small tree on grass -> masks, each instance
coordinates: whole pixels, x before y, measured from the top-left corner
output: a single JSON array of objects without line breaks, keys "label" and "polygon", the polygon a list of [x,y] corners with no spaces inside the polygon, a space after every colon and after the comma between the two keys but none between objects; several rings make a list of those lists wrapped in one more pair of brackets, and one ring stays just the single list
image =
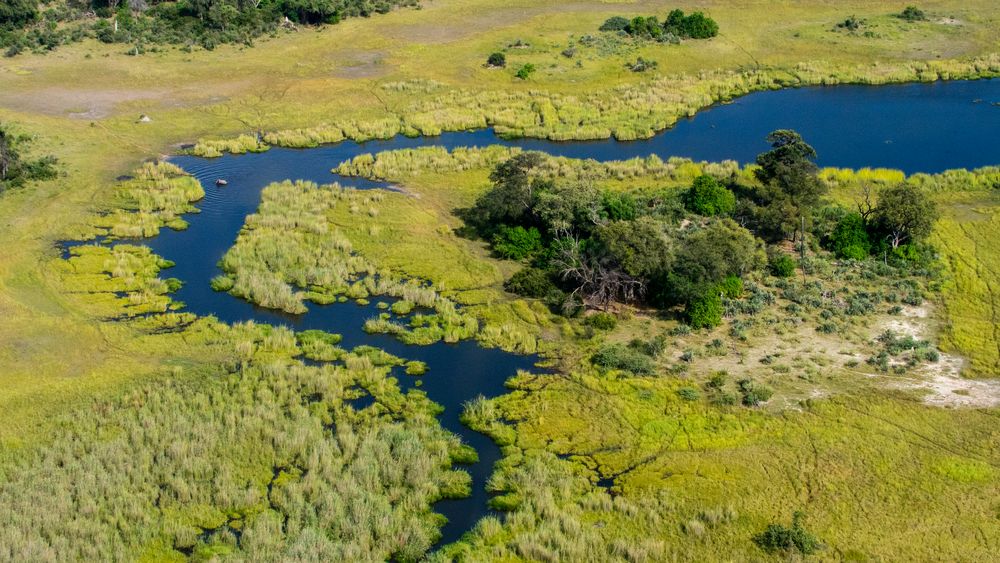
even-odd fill
[{"label": "small tree on grass", "polygon": [[762,549],[768,552],[786,552],[797,551],[803,555],[810,555],[821,548],[821,544],[815,536],[804,529],[801,522],[804,515],[800,512],[795,512],[791,527],[786,527],[780,524],[771,524],[764,531],[753,538],[754,542]]},{"label": "small tree on grass", "polygon": [[526,80],[536,71],[536,67],[530,63],[526,63],[520,67],[517,71],[515,75],[518,79]]},{"label": "small tree on grass", "polygon": [[13,127],[0,123],[0,193],[8,189],[19,187],[30,181],[53,179],[56,175],[56,158],[49,156],[33,160],[25,157],[25,150],[31,142],[31,138],[27,135],[17,133]]},{"label": "small tree on grass", "polygon": [[938,216],[938,212],[934,203],[923,190],[908,184],[902,184],[880,191],[875,215],[880,228],[885,232],[894,250],[906,242],[918,242],[929,235]]},{"label": "small tree on grass", "polygon": [[926,14],[922,9],[912,5],[906,7],[899,15],[900,18],[906,21],[911,22],[924,21],[927,19]]},{"label": "small tree on grass", "polygon": [[502,68],[506,66],[506,57],[504,53],[499,52],[495,52],[488,56],[487,66],[495,68]]}]

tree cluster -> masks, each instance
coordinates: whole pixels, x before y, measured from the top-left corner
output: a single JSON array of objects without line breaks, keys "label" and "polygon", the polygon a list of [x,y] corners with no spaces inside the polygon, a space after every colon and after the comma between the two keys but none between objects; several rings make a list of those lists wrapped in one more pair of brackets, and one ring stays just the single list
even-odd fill
[{"label": "tree cluster", "polygon": [[133,53],[141,52],[147,44],[197,44],[211,49],[218,44],[240,42],[251,45],[253,38],[277,31],[281,26],[333,24],[344,18],[384,13],[396,7],[417,5],[417,0],[130,0],[69,0],[49,6],[42,12],[37,0],[3,0],[0,4],[0,46],[5,47],[7,56],[13,56],[26,49],[51,50],[59,45],[89,37],[108,43],[125,43],[134,45]]},{"label": "tree cluster", "polygon": [[718,35],[719,27],[716,21],[700,12],[693,12],[687,16],[682,10],[674,9],[662,22],[655,16],[637,16],[630,19],[619,16],[615,16],[605,21],[599,29],[603,31],[621,32],[634,37],[666,42],[676,42],[682,39],[708,39]]},{"label": "tree cluster", "polygon": [[[698,202],[711,197],[695,198],[665,190],[653,190],[637,193],[603,192],[587,182],[554,182],[537,173],[545,157],[539,153],[522,153],[498,165],[491,175],[493,187],[465,212],[466,222],[492,244],[493,251],[501,257],[526,261],[529,265],[506,282],[507,289],[523,295],[547,299],[552,305],[570,313],[583,307],[606,308],[613,302],[643,303],[660,307],[682,306],[695,326],[713,326],[721,320],[723,284],[764,266],[763,245],[753,234],[723,214],[732,208],[733,194],[717,184],[718,211],[681,225],[687,213],[681,200]],[[699,195],[713,179],[700,177],[696,183]]]},{"label": "tree cluster", "polygon": [[16,132],[13,127],[0,123],[0,194],[9,189],[20,187],[29,181],[53,179],[56,175],[55,158],[50,156],[33,159],[28,158],[25,153],[32,139],[27,135]]},{"label": "tree cluster", "polygon": [[520,295],[543,299],[569,315],[584,308],[608,309],[613,303],[633,303],[667,310],[677,308],[692,328],[711,327],[720,324],[727,299],[740,299],[743,289],[742,278],[768,267],[772,276],[791,277],[799,265],[778,243],[797,240],[800,253],[823,245],[839,257],[861,259],[888,247],[904,261],[920,254],[912,249],[928,235],[937,215],[928,196],[908,183],[883,189],[876,203],[860,205],[858,214],[836,206],[821,207],[828,186],[819,178],[815,150],[793,131],[779,130],[766,137],[772,148],[758,157],[751,183],[735,175],[725,179],[701,175],[686,189],[647,189],[632,191],[601,191],[585,180],[553,180],[543,172],[544,154],[525,152],[499,164],[490,175],[494,185],[463,213],[467,224],[486,240],[499,257],[525,262],[525,268],[509,279],[505,288]]}]

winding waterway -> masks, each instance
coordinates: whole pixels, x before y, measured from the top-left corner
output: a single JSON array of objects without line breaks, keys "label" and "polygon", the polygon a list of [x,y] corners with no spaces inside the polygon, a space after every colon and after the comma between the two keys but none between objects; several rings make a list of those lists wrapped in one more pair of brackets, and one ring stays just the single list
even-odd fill
[{"label": "winding waterway", "polygon": [[[219,273],[217,263],[235,239],[247,215],[256,211],[262,188],[274,181],[302,179],[324,184],[336,181],[363,189],[386,187],[381,183],[335,176],[329,171],[339,163],[361,154],[421,146],[457,147],[502,144],[571,157],[613,160],[656,154],[662,157],[681,156],[710,161],[733,159],[745,164],[767,148],[763,138],[774,129],[789,128],[799,131],[818,150],[820,165],[846,167],[892,167],[912,173],[1000,164],[1000,80],[881,86],[837,86],[754,93],[729,104],[714,106],[645,141],[556,142],[533,139],[498,139],[491,130],[451,133],[429,138],[398,138],[363,143],[347,142],[306,150],[276,148],[260,154],[228,155],[213,160],[181,155],[171,160],[195,176],[205,186],[206,198],[197,204],[202,213],[188,216],[189,228],[183,232],[164,229],[158,237],[142,241],[163,257],[177,262],[168,274],[186,282],[174,297],[197,315],[212,315],[227,323],[251,320],[289,326],[297,330],[320,329],[343,335],[343,347],[371,344],[403,358],[427,362],[431,370],[420,379],[429,397],[446,408],[440,423],[479,451],[480,462],[466,467],[474,479],[471,498],[441,501],[434,507],[450,519],[443,531],[442,543],[455,541],[488,511],[485,484],[501,452],[488,438],[464,427],[458,420],[463,403],[481,394],[490,397],[504,393],[504,381],[520,369],[531,369],[537,359],[481,348],[471,341],[410,347],[389,336],[363,333],[363,321],[378,314],[377,299],[367,306],[347,303],[324,306],[310,305],[309,313],[296,316],[261,308],[210,288],[209,280]],[[403,388],[411,386],[415,378],[397,374]],[[214,185],[218,177],[228,180],[226,188]]]}]

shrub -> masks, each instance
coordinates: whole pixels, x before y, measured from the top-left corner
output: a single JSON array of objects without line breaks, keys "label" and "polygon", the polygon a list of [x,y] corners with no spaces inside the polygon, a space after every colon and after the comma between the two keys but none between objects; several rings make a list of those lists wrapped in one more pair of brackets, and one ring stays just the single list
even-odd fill
[{"label": "shrub", "polygon": [[743,280],[737,276],[727,276],[717,287],[719,292],[724,296],[730,299],[737,299],[743,296],[744,290]]},{"label": "shrub", "polygon": [[682,10],[676,9],[669,13],[663,25],[664,31],[683,38],[700,39],[707,39],[718,35],[719,28],[717,22],[700,12],[695,12],[686,16]]},{"label": "shrub", "polygon": [[782,278],[787,278],[793,276],[797,267],[797,262],[792,258],[786,254],[778,252],[772,255],[769,261],[769,269],[774,276]]},{"label": "shrub", "polygon": [[599,330],[611,331],[617,326],[617,320],[614,315],[608,313],[600,312],[589,316],[583,321],[587,326],[591,326]]},{"label": "shrub", "polygon": [[706,175],[700,175],[694,182],[691,188],[685,193],[684,200],[685,207],[692,212],[705,216],[728,215],[735,211],[736,200],[735,195],[729,190],[717,182],[713,177]]},{"label": "shrub", "polygon": [[700,392],[696,389],[691,387],[683,387],[677,390],[677,394],[682,400],[689,401],[693,402],[699,400],[701,396]]},{"label": "shrub", "polygon": [[701,295],[697,296],[686,305],[685,314],[688,325],[695,329],[706,328],[713,328],[721,324],[723,313],[723,307],[721,297],[714,287],[705,292]]},{"label": "shrub", "polygon": [[487,66],[497,68],[502,68],[506,66],[506,57],[504,53],[499,52],[495,52],[490,54],[487,60]]},{"label": "shrub", "polygon": [[925,12],[920,8],[911,5],[906,7],[899,15],[900,18],[909,22],[926,21],[927,17]]},{"label": "shrub", "polygon": [[613,16],[605,21],[599,28],[600,31],[614,31],[614,32],[626,30],[630,23],[628,19],[620,16]]},{"label": "shrub", "polygon": [[625,67],[634,72],[639,73],[654,69],[658,67],[658,62],[653,60],[645,59],[639,56],[634,63],[626,63]]},{"label": "shrub", "polygon": [[650,357],[620,344],[603,345],[592,357],[592,363],[602,368],[626,371],[638,375],[652,375],[656,369]]},{"label": "shrub", "polygon": [[646,341],[639,339],[634,339],[629,343],[629,347],[644,354],[654,358],[658,357],[666,348],[666,339],[661,335]]},{"label": "shrub", "polygon": [[514,274],[510,279],[505,282],[504,287],[509,292],[526,297],[537,298],[544,298],[558,290],[547,272],[537,268],[529,267],[521,270]]},{"label": "shrub", "polygon": [[783,551],[787,552],[795,550],[804,555],[810,555],[819,549],[821,545],[818,539],[801,526],[802,513],[796,511],[790,528],[779,524],[771,524],[760,534],[754,537],[753,541],[762,549],[769,552]]},{"label": "shrub", "polygon": [[538,251],[541,247],[541,233],[534,227],[527,229],[521,226],[509,227],[503,225],[493,239],[492,246],[495,252],[503,258],[514,260],[523,260]]},{"label": "shrub", "polygon": [[837,224],[830,236],[829,247],[838,257],[859,260],[866,258],[870,253],[871,247],[864,219],[857,213],[851,213],[844,216]]},{"label": "shrub", "polygon": [[526,63],[519,68],[515,74],[516,78],[523,80],[527,80],[530,76],[532,74],[536,71],[536,67],[530,63]]},{"label": "shrub", "polygon": [[742,379],[737,383],[742,399],[742,405],[750,407],[754,407],[769,400],[773,395],[773,391],[769,388],[761,384],[756,383],[749,379]]}]

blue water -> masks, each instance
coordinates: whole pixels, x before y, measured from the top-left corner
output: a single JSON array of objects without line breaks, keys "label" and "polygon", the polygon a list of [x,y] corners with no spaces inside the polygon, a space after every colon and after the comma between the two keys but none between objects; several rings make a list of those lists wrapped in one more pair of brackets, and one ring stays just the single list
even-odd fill
[{"label": "blue water", "polygon": [[[463,403],[481,394],[490,398],[504,393],[504,381],[521,369],[530,369],[538,359],[480,348],[474,342],[409,347],[388,336],[365,334],[361,329],[365,320],[380,313],[374,302],[367,307],[349,303],[310,307],[310,313],[296,316],[256,307],[247,302],[211,290],[209,280],[219,273],[217,263],[234,241],[247,215],[256,210],[263,187],[274,181],[302,179],[324,184],[335,181],[363,189],[387,187],[384,183],[335,176],[329,171],[341,162],[363,153],[422,146],[456,147],[501,144],[570,157],[605,161],[649,156],[685,156],[696,160],[752,162],[757,154],[766,150],[765,135],[778,128],[797,129],[817,149],[821,166],[897,168],[912,173],[1000,164],[1000,80],[881,86],[847,86],[807,88],[751,94],[732,103],[713,107],[646,141],[555,142],[535,139],[499,140],[491,130],[449,133],[436,137],[394,139],[362,143],[348,142],[307,150],[275,149],[259,154],[227,155],[213,160],[181,155],[170,160],[195,176],[205,186],[206,198],[197,204],[202,213],[188,216],[189,229],[177,232],[164,229],[158,237],[141,241],[177,265],[164,274],[186,282],[174,297],[198,315],[212,315],[226,322],[253,320],[301,329],[320,329],[342,334],[345,348],[367,343],[404,358],[425,361],[431,370],[420,378],[429,397],[446,408],[440,422],[480,452],[480,463],[465,467],[473,477],[473,495],[466,499],[440,501],[435,508],[450,519],[443,531],[443,543],[455,541],[488,511],[485,483],[501,453],[491,440],[462,426],[458,419]],[[410,388],[416,378],[400,375],[403,388]],[[225,188],[214,185],[219,177],[229,181]]]}]

